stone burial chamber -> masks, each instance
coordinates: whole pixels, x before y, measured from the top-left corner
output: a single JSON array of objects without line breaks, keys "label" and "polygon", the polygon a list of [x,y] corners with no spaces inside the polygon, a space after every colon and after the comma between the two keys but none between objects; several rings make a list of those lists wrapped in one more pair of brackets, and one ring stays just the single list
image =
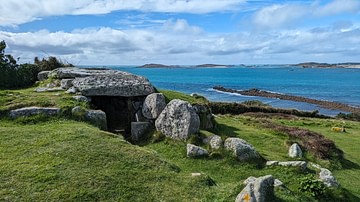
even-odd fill
[{"label": "stone burial chamber", "polygon": [[73,89],[73,93],[77,92],[89,99],[93,109],[94,108],[102,111],[106,113],[107,129],[113,132],[119,132],[128,135],[131,130],[131,122],[135,122],[146,121],[142,114],[142,107],[146,96],[155,92],[155,89],[147,78],[126,72],[106,69],[99,69],[93,68],[89,69],[83,68],[60,68],[48,73],[47,77],[68,81],[72,79],[71,84],[65,88]]}]

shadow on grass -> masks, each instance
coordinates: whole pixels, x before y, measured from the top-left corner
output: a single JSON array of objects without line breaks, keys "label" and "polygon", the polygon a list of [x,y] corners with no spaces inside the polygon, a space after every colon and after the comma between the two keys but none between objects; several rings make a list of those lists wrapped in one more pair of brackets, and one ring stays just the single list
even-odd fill
[{"label": "shadow on grass", "polygon": [[218,134],[222,136],[234,137],[238,136],[237,135],[236,131],[240,131],[238,130],[240,129],[233,127],[223,124],[217,123],[216,128],[211,132],[215,132],[213,133]]},{"label": "shadow on grass", "polygon": [[342,169],[360,169],[360,165],[349,160],[345,159],[341,159],[340,162],[342,166]]}]

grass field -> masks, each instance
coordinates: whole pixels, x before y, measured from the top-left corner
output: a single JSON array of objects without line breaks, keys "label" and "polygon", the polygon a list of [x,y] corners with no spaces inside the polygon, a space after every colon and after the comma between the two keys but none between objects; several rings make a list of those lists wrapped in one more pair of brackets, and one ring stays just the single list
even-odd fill
[{"label": "grass field", "polygon": [[[186,142],[178,142],[168,139],[152,143],[151,139],[141,146],[131,145],[118,136],[98,129],[86,123],[56,118],[40,117],[12,120],[2,117],[0,121],[0,201],[192,201],[234,201],[237,195],[243,187],[242,181],[250,176],[261,176],[270,174],[284,182],[286,189],[276,188],[276,201],[318,201],[308,194],[299,190],[299,179],[306,176],[316,177],[316,170],[310,170],[303,172],[293,168],[275,167],[264,167],[257,163],[240,163],[226,151],[209,151],[215,155],[208,158],[193,159],[186,157]],[[347,121],[345,125],[346,133],[331,132],[331,127],[344,125],[343,121],[331,119],[295,118],[291,119],[272,117],[265,120],[284,125],[309,129],[320,133],[334,141],[337,146],[344,151],[345,155],[341,168],[332,171],[342,186],[338,189],[328,189],[326,197],[321,197],[319,201],[360,201],[360,167],[360,149],[356,146],[360,141],[360,123]],[[218,125],[217,129],[210,132],[201,130],[202,135],[216,134],[224,137],[240,137],[251,143],[266,160],[290,160],[287,156],[287,146],[288,136],[258,125],[258,118],[242,115],[237,116],[219,115],[216,119]],[[65,106],[70,107],[77,104],[66,94],[47,93],[34,95],[33,89],[13,91],[0,91],[1,110],[4,112],[22,103],[27,106],[43,101],[51,106]],[[183,99],[195,99],[190,102],[195,103],[199,99],[166,90],[165,94],[170,100],[179,96]],[[316,159],[308,152],[302,160],[310,160],[328,167],[328,162]],[[190,173],[203,173],[202,177],[192,177]]]}]

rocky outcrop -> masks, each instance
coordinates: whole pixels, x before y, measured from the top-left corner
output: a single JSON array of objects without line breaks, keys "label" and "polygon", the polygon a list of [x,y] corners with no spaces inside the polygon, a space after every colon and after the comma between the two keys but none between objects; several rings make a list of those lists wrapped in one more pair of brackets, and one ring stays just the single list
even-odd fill
[{"label": "rocky outcrop", "polygon": [[48,79],[49,73],[52,71],[42,71],[38,73],[37,77],[39,81],[42,81]]},{"label": "rocky outcrop", "polygon": [[288,155],[293,158],[301,158],[303,157],[303,153],[300,147],[297,143],[294,143],[294,145],[293,143],[289,149]]},{"label": "rocky outcrop", "polygon": [[187,144],[187,155],[188,157],[192,157],[192,158],[208,156],[208,151],[198,146],[191,144]]},{"label": "rocky outcrop", "polygon": [[338,187],[339,185],[339,184],[336,179],[333,175],[331,171],[325,168],[320,168],[319,179],[328,187]]},{"label": "rocky outcrop", "polygon": [[60,114],[60,109],[58,108],[39,107],[38,107],[24,107],[26,108],[22,108],[10,111],[9,115],[11,118],[15,118],[23,116],[23,117],[27,117],[41,114],[49,116],[54,116]]},{"label": "rocky outcrop", "polygon": [[156,120],[155,123],[156,130],[162,132],[164,135],[173,139],[184,140],[188,139],[190,135],[194,134],[199,132],[200,121],[198,116],[192,106],[187,102],[179,99],[175,99],[168,103],[167,105]]},{"label": "rocky outcrop", "polygon": [[146,138],[145,137],[147,131],[151,126],[152,125],[148,122],[132,122],[131,125],[131,140],[136,143],[140,141]]},{"label": "rocky outcrop", "polygon": [[107,120],[105,112],[104,112],[100,110],[89,110],[85,112],[85,119],[93,125],[94,125],[103,130],[107,130]]},{"label": "rocky outcrop", "polygon": [[139,76],[123,72],[118,72],[118,73],[110,76],[108,75],[100,75],[90,76],[83,78],[75,78],[73,82],[74,87],[80,91],[82,95],[87,96],[118,96],[125,97],[146,96],[150,94],[155,92],[154,88],[146,78]]},{"label": "rocky outcrop", "polygon": [[260,157],[253,146],[245,141],[245,140],[238,138],[227,138],[225,141],[224,145],[227,150],[231,151],[236,158],[241,161],[244,161],[252,159],[259,158]]},{"label": "rocky outcrop", "polygon": [[148,95],[145,100],[142,109],[142,115],[148,119],[156,119],[160,114],[165,107],[166,105],[165,98],[163,94],[161,93],[153,93],[149,95]]},{"label": "rocky outcrop", "polygon": [[268,175],[254,179],[249,180],[246,186],[237,196],[235,202],[249,202],[247,201],[256,202],[263,202],[270,201],[273,199],[274,193],[274,179],[271,175]]},{"label": "rocky outcrop", "polygon": [[200,128],[204,130],[209,130],[214,128],[215,126],[215,120],[213,115],[212,114],[210,107],[206,105],[198,104],[194,104],[193,106],[196,112],[199,116],[200,120]]},{"label": "rocky outcrop", "polygon": [[60,85],[61,88],[66,89],[70,89],[68,88],[72,87],[73,84],[72,83],[73,79],[62,79]]}]

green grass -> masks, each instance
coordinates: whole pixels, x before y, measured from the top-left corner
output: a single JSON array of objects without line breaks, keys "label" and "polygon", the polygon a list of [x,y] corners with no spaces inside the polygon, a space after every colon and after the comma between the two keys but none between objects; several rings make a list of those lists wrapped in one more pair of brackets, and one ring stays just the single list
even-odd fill
[{"label": "green grass", "polygon": [[160,90],[160,93],[163,93],[165,97],[167,102],[168,102],[173,99],[180,99],[186,101],[187,101],[192,104],[199,103],[204,103],[202,104],[208,103],[208,101],[205,97],[198,95],[191,96],[191,95],[186,94],[174,91],[166,90]]},{"label": "green grass", "polygon": [[[219,154],[214,157],[196,159],[186,158],[186,143],[167,139],[138,146],[129,144],[121,138],[110,133],[102,131],[86,123],[64,120],[58,117],[52,118],[37,116],[30,118],[23,118],[12,120],[0,117],[0,201],[166,201],[234,201],[237,194],[243,189],[242,181],[251,176],[261,176],[270,174],[284,182],[288,189],[277,188],[275,193],[277,201],[317,201],[299,190],[299,179],[308,176],[316,177],[314,169],[303,172],[293,168],[273,167],[264,167],[255,163],[245,163],[239,162],[227,152],[223,150],[209,152]],[[357,144],[360,139],[360,122],[346,122],[347,133],[339,133],[331,132],[330,127],[343,124],[340,120],[300,118],[292,120],[278,118],[266,119],[284,125],[306,128],[321,133],[336,143],[345,153],[345,160],[342,168],[333,172],[343,186],[337,190],[328,189],[328,198],[323,198],[322,201],[359,201],[360,173],[360,150]],[[267,160],[291,160],[287,156],[288,136],[259,126],[257,118],[242,115],[236,116],[221,115],[216,118],[218,125],[214,131],[201,131],[201,135],[208,136],[214,134],[220,135],[223,139],[227,137],[239,137],[254,145],[257,151]],[[83,104],[72,100],[70,95],[60,92],[35,93],[32,88],[29,89],[0,91],[0,112],[26,106],[51,106],[70,109],[74,106]],[[202,97],[186,95],[171,91],[161,91],[166,97],[168,101],[175,98],[183,99],[192,103],[208,103]],[[193,172],[202,172],[204,177],[198,178],[190,177]],[[314,157],[307,153],[303,159],[315,161]],[[209,186],[209,178],[215,181],[216,186]]]}]

